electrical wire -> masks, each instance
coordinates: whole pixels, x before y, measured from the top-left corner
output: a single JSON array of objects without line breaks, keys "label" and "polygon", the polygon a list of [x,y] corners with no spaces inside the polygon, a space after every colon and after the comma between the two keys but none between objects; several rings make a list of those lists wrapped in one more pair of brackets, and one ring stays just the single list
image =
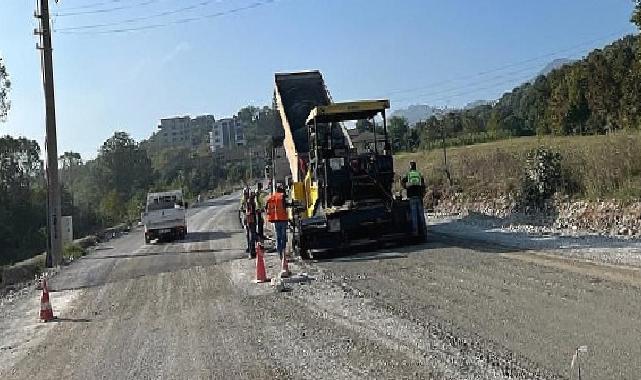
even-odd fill
[{"label": "electrical wire", "polygon": [[[139,2],[135,4],[124,5],[115,7],[87,10],[83,10],[72,12],[55,13],[56,16],[61,17],[78,16],[82,15],[99,14],[109,13],[117,11],[124,10],[141,7],[155,3],[162,0],[145,0]],[[120,0],[118,3],[122,3]]]},{"label": "electrical wire", "polygon": [[62,32],[81,30],[94,29],[124,25],[141,21],[149,20],[160,17],[164,17],[189,11],[206,6],[212,3],[219,2],[221,0],[207,0],[180,8],[161,12],[146,16],[137,17],[114,22],[98,24],[84,25],[72,27],[60,28],[55,31]]},{"label": "electrical wire", "polygon": [[67,9],[65,10],[72,11],[83,9],[87,9],[116,3],[121,3],[125,1],[126,0],[109,0],[105,1],[101,1],[83,5],[69,8],[65,8]]},{"label": "electrical wire", "polygon": [[420,99],[417,101],[437,103],[441,101],[448,101],[454,98],[458,98],[467,95],[476,93],[487,90],[496,89],[497,86],[510,84],[511,89],[504,90],[504,93],[510,91],[515,88],[511,86],[517,86],[527,80],[530,76],[524,76],[520,78],[512,78],[486,86],[465,89],[465,91],[449,94],[448,95],[436,98],[426,98]]},{"label": "electrical wire", "polygon": [[[534,70],[540,69],[540,64],[535,66],[530,66],[502,74],[497,75],[476,81],[466,83],[465,85],[460,85],[439,90],[427,92],[415,95],[398,98],[391,97],[396,101],[401,102],[411,100],[418,97],[422,97],[446,94],[453,92],[457,92],[461,90],[481,84],[492,83],[498,80],[502,82],[506,80],[517,79],[524,77],[527,79],[533,79],[534,74],[531,72]],[[524,72],[529,73],[525,76],[521,75],[516,75]]]},{"label": "electrical wire", "polygon": [[[476,93],[487,90],[496,89],[497,86],[507,84],[511,84],[512,88],[504,90],[507,92],[523,84],[529,80],[533,80],[534,73],[524,76],[512,76],[512,74],[516,74],[527,70],[528,69],[522,69],[516,71],[471,83],[472,85],[467,84],[464,86],[454,87],[446,90],[426,93],[398,99],[391,98],[398,102],[404,102],[409,100],[413,100],[421,102],[429,102],[448,101],[453,98],[456,98],[470,94]],[[494,83],[494,79],[499,79],[506,76],[509,78]],[[441,97],[433,98],[432,96],[445,94]],[[486,83],[491,83],[488,85],[479,87],[477,86]],[[502,67],[513,66],[515,64],[510,64]],[[497,71],[493,69],[485,72]]]},{"label": "electrical wire", "polygon": [[[71,30],[68,28],[60,28],[55,31],[62,34],[83,34],[87,35],[110,34],[124,33],[147,30],[156,29],[208,19],[221,17],[257,8],[274,3],[278,0],[263,0],[261,1],[257,1],[248,5],[214,13],[200,16],[189,17],[166,22],[125,28],[120,28],[101,30]],[[91,25],[84,26],[87,29],[94,27]]]},{"label": "electrical wire", "polygon": [[597,42],[609,39],[615,36],[619,36],[628,30],[619,30],[621,31],[611,33],[592,40],[582,42],[573,46],[530,58],[480,72],[451,79],[441,80],[427,84],[412,88],[389,91],[382,97],[389,97],[392,95],[403,93],[409,93],[422,90],[428,88],[432,88],[439,85],[451,83],[451,82],[465,80],[474,78],[514,67],[552,57],[559,54],[574,51]]}]

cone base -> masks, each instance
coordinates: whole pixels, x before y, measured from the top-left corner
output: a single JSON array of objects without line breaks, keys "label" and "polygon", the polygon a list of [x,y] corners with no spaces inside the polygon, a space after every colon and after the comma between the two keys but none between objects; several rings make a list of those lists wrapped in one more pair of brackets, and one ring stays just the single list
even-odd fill
[{"label": "cone base", "polygon": [[58,318],[54,316],[53,316],[49,318],[42,318],[41,316],[40,320],[39,318],[40,322],[45,323],[49,322],[54,321]]},{"label": "cone base", "polygon": [[256,279],[251,281],[254,283],[266,283],[272,281],[269,279],[262,280]]}]

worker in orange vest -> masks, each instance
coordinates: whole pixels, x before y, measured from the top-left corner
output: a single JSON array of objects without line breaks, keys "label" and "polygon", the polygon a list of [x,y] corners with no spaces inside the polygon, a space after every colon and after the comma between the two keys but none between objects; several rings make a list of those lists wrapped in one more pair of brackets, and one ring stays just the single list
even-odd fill
[{"label": "worker in orange vest", "polygon": [[288,222],[287,205],[285,197],[285,190],[283,184],[278,183],[276,187],[276,191],[269,196],[266,202],[266,212],[268,221],[274,224],[276,235],[276,246],[280,259],[282,260],[285,250],[287,241],[287,230]]}]

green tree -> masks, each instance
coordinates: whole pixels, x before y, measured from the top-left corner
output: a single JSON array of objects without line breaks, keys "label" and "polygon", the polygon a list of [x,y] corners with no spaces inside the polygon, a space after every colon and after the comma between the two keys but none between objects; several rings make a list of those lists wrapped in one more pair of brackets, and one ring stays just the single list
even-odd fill
[{"label": "green tree", "polygon": [[119,195],[115,190],[111,190],[106,194],[102,197],[100,204],[100,210],[103,220],[104,225],[112,225],[117,223],[123,220],[126,211],[126,207],[122,199]]},{"label": "green tree", "polygon": [[388,125],[388,129],[389,137],[394,148],[396,150],[408,149],[408,142],[407,140],[409,132],[409,126],[407,121],[404,117],[394,116],[389,119]]},{"label": "green tree", "polygon": [[13,138],[9,136],[0,137],[0,245],[2,252],[0,256],[0,265],[10,263],[30,257],[34,254],[42,252],[45,247],[44,227],[46,226],[45,205],[46,196],[43,186],[43,178],[42,163],[40,159],[40,149],[37,142],[23,138]]},{"label": "green tree", "polygon": [[495,134],[499,133],[502,131],[502,127],[499,112],[497,111],[492,111],[490,115],[489,119],[487,122],[487,130]]},{"label": "green tree", "polygon": [[[636,5],[635,6],[632,16],[631,20],[641,31],[641,0],[635,0]],[[638,48],[637,53],[638,61],[641,62],[641,39],[639,39],[637,43],[639,47]]]},{"label": "green tree", "polygon": [[635,0],[636,5],[635,6],[631,20],[634,24],[636,24],[639,29],[641,29],[641,0]]},{"label": "green tree", "polygon": [[64,186],[66,186],[73,195],[74,181],[74,176],[77,172],[80,165],[82,165],[82,159],[80,154],[75,152],[68,151],[63,153],[59,158],[59,162],[61,167],[60,176],[62,180]]},{"label": "green tree", "polygon": [[2,57],[0,57],[0,122],[5,121],[9,110],[11,105],[9,98],[9,92],[11,88],[11,82]]},{"label": "green tree", "polygon": [[146,151],[139,146],[126,132],[116,132],[114,135],[104,142],[99,151],[99,155],[96,159],[96,164],[98,168],[99,183],[104,189],[114,190],[119,197],[123,200],[129,199],[134,192],[138,189],[147,189],[152,182],[153,178],[153,173],[150,159],[148,157]]}]

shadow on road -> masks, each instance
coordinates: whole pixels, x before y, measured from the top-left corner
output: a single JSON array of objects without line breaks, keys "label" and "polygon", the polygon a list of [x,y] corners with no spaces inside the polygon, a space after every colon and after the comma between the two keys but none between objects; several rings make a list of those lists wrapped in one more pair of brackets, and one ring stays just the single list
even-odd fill
[{"label": "shadow on road", "polygon": [[[179,240],[173,242],[175,243],[186,243],[203,242],[222,239],[226,239],[232,236],[232,232],[220,231],[207,231],[203,232],[189,232],[187,236],[184,240]],[[235,233],[242,233],[240,231]]]},{"label": "shadow on road", "polygon": [[409,254],[430,254],[431,251],[452,248],[470,249],[475,251],[493,254],[510,253],[525,251],[517,248],[505,246],[499,244],[486,242],[479,240],[470,239],[438,233],[428,233],[427,242],[415,244],[387,243],[383,248],[376,242],[351,248],[345,251],[329,250],[321,252],[317,252],[313,255],[316,262],[347,262],[370,261],[407,258]]},{"label": "shadow on road", "polygon": [[169,252],[159,251],[143,252],[132,254],[100,255],[102,256],[87,256],[82,259],[84,260],[95,260],[132,259],[145,257],[152,256],[173,256],[189,254],[196,253],[213,253],[219,250],[215,249],[192,249],[190,250],[171,251]]},{"label": "shadow on road", "polygon": [[314,256],[317,257],[314,261],[319,262],[352,262],[373,261],[395,259],[403,259],[408,257],[406,255],[389,253],[383,252],[375,252],[372,254],[365,254],[343,253],[338,254],[324,253]]},{"label": "shadow on road", "polygon": [[84,318],[55,318],[53,321],[49,322],[50,324],[51,322],[58,323],[66,323],[70,322],[75,323],[87,323],[92,322],[92,320]]},{"label": "shadow on road", "polygon": [[196,250],[191,251],[157,252],[142,252],[134,254],[126,254],[94,257],[87,256],[76,262],[66,271],[51,280],[49,284],[51,292],[83,289],[96,287],[111,283],[138,279],[143,277],[176,272],[197,267],[205,268],[221,264],[221,263],[244,257],[244,252],[240,249],[226,249],[214,250],[206,249]]}]

